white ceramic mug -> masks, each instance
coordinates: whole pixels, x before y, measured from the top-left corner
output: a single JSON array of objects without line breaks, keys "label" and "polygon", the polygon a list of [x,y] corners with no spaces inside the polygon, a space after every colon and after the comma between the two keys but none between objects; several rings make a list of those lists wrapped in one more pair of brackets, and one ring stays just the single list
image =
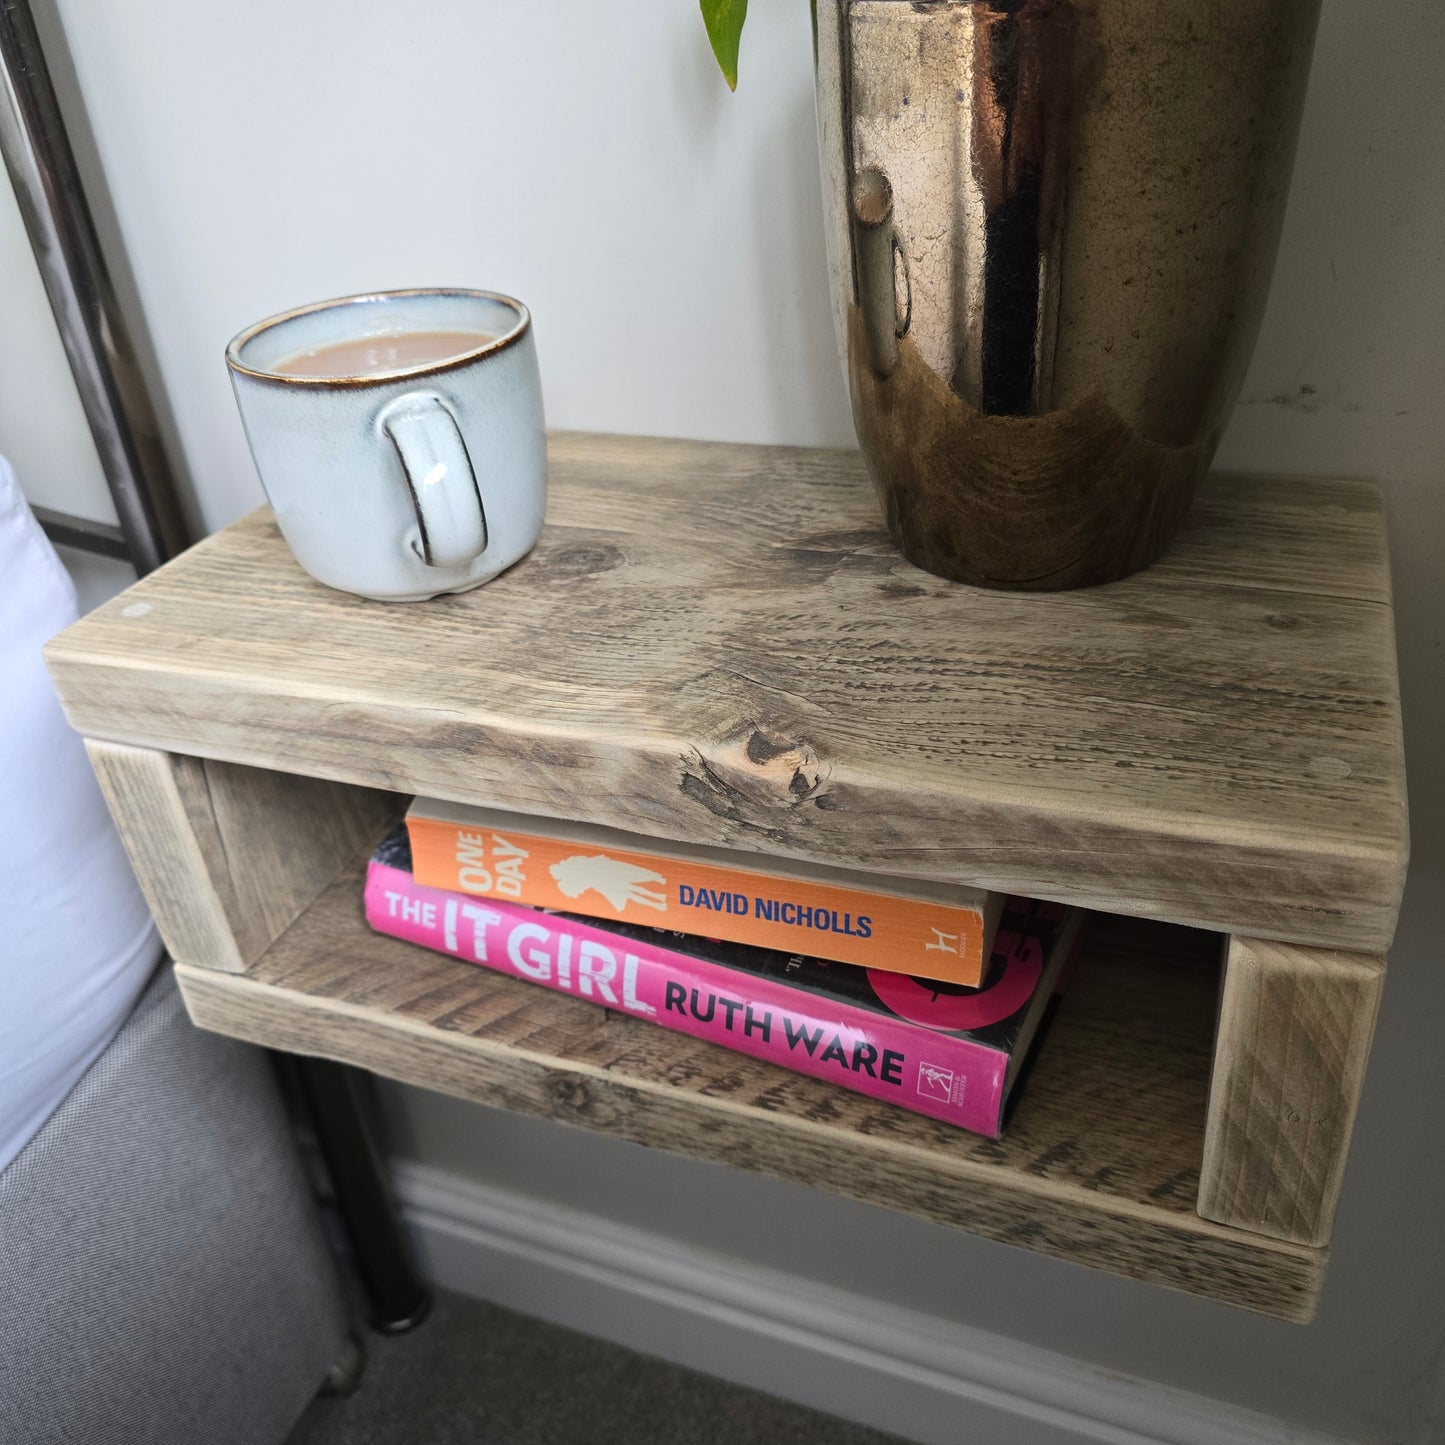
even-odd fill
[{"label": "white ceramic mug", "polygon": [[[546,450],[540,380],[529,312],[520,302],[500,294],[462,289],[419,289],[358,296],[306,306],[256,323],[231,340],[225,357],[254,460],[283,535],[302,566],[319,582],[378,600],[417,600],[476,587],[521,559],[538,540],[545,510]],[[494,337],[482,346],[439,361],[376,374],[338,377],[292,374],[274,368],[308,351],[345,341],[415,332],[478,332]]]}]

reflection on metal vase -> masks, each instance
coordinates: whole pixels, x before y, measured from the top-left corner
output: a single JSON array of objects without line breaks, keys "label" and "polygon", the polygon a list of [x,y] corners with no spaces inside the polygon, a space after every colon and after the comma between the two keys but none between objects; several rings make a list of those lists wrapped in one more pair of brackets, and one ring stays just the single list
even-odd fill
[{"label": "reflection on metal vase", "polygon": [[1237,396],[1262,315],[1285,205],[1320,0],[974,0],[818,0],[817,103],[833,305],[857,432],[893,535],[910,561],[949,578],[990,586],[1053,590],[1114,580],[1154,561],[1179,527]]}]

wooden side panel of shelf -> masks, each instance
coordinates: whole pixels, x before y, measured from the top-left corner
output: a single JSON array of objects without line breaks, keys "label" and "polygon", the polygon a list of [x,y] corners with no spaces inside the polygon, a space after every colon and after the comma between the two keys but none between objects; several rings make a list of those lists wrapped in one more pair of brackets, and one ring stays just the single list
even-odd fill
[{"label": "wooden side panel of shelf", "polygon": [[363,848],[369,846],[402,805],[393,795],[305,777],[137,747],[86,740],[91,761],[169,953],[176,960],[233,973],[250,966]]},{"label": "wooden side panel of shelf", "polygon": [[1230,942],[1219,1023],[1199,1200],[1200,1214],[1219,1222],[1301,1243],[1325,1244],[1330,1237],[1385,976],[1384,958],[1234,937]]}]

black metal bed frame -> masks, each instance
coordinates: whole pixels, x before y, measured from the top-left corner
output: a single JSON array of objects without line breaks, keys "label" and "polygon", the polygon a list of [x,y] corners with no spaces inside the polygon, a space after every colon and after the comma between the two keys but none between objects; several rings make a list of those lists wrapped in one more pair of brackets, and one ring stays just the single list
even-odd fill
[{"label": "black metal bed frame", "polygon": [[[131,563],[142,577],[184,549],[189,541],[150,397],[107,266],[28,0],[0,0],[0,146],[119,519],[117,526],[38,507],[32,510],[53,542]],[[302,1095],[324,1157],[367,1299],[372,1326],[391,1333],[408,1328],[425,1316],[431,1297],[412,1260],[370,1125],[364,1096],[369,1076],[328,1060],[294,1058]]]}]

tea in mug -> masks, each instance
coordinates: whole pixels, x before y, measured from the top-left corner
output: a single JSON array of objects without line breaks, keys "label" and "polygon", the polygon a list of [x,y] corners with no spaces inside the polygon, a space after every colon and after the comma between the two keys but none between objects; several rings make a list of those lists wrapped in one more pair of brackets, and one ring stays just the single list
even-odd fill
[{"label": "tea in mug", "polygon": [[335,378],[382,375],[446,361],[480,349],[496,339],[492,334],[463,331],[417,331],[354,337],[325,343],[274,363],[267,369],[277,374],[302,377]]}]

